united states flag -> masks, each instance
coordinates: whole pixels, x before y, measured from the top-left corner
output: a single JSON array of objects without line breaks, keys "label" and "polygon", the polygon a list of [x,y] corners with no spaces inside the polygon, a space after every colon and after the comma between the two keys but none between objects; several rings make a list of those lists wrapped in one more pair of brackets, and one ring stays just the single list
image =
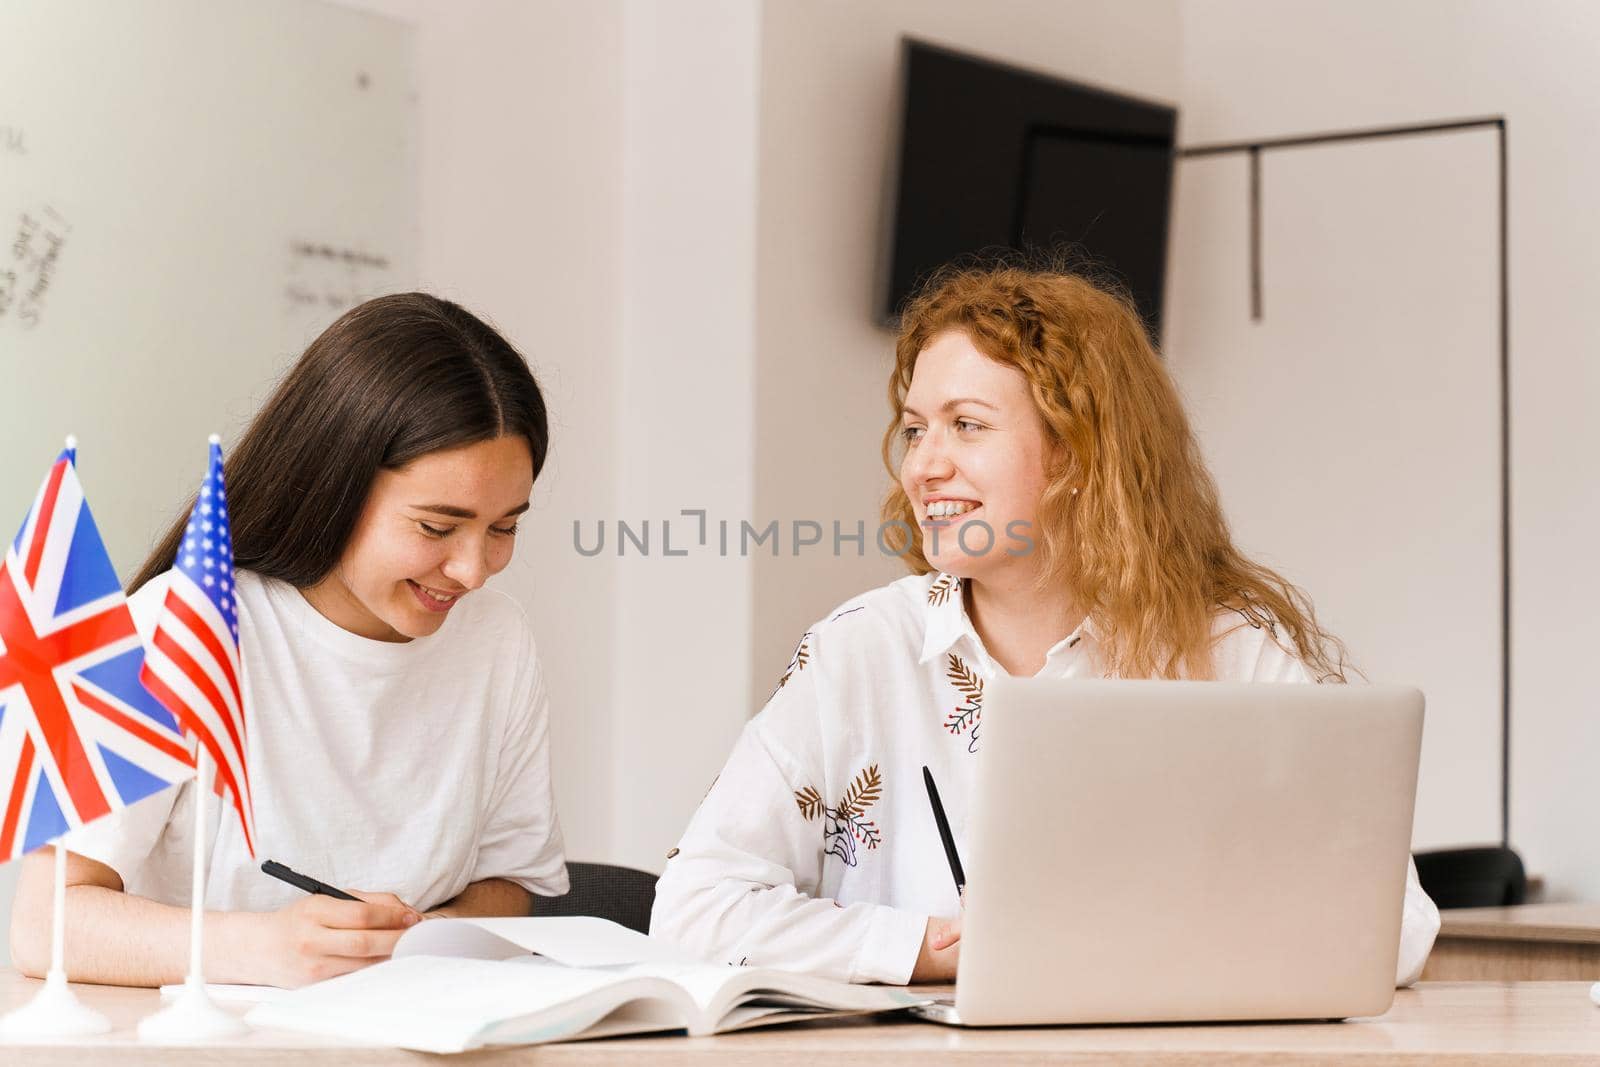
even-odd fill
[{"label": "united states flag", "polygon": [[207,474],[185,530],[170,577],[170,584],[141,677],[148,688],[175,714],[185,730],[195,734],[216,767],[216,791],[230,796],[241,824],[247,848],[254,857],[255,828],[246,760],[246,722],[241,684],[238,613],[220,442],[213,436]]},{"label": "united states flag", "polygon": [[71,442],[52,467],[0,568],[0,787],[7,797],[0,827],[0,861],[10,860],[110,812],[193,776],[191,757],[174,717],[139,683],[144,653],[122,590],[78,482]]}]

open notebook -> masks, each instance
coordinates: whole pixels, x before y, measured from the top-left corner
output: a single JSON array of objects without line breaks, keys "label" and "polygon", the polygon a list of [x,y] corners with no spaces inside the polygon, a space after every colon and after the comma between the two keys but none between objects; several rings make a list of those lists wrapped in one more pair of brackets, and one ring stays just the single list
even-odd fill
[{"label": "open notebook", "polygon": [[832,1015],[889,1011],[929,1002],[902,989],[854,985],[787,972],[711,965],[692,960],[671,947],[602,919],[573,917],[483,919],[434,919],[417,925],[400,938],[392,959],[353,973],[262,1000],[247,1015],[249,1023],[432,1052],[456,1052],[484,1046],[526,1044],[669,1030],[706,1034]]}]

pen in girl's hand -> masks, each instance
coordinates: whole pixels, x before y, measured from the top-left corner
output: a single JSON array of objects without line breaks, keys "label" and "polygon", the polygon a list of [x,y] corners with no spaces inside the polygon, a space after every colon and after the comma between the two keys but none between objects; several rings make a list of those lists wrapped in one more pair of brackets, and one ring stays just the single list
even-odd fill
[{"label": "pen in girl's hand", "polygon": [[267,860],[262,863],[260,869],[266,874],[311,894],[325,895],[346,901],[358,901],[356,896],[305,875],[300,874],[273,860]]}]

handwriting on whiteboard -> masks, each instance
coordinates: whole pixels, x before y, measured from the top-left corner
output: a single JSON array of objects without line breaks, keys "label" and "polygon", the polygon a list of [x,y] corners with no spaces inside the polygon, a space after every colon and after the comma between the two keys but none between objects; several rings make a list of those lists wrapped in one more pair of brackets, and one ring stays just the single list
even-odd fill
[{"label": "handwriting on whiteboard", "polygon": [[41,321],[47,295],[54,281],[58,264],[71,229],[66,220],[48,204],[36,209],[23,211],[9,234],[9,256],[0,256],[0,322],[12,317],[25,328],[32,329]]},{"label": "handwriting on whiteboard", "polygon": [[391,282],[391,262],[388,257],[371,251],[326,243],[297,240],[289,244],[290,264],[283,294],[290,309],[345,310],[389,289]]}]

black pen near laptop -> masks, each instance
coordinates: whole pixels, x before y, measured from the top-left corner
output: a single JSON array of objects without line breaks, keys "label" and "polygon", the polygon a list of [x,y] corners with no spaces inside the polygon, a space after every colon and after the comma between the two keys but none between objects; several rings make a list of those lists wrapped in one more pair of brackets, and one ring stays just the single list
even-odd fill
[{"label": "black pen near laptop", "polygon": [[964,872],[943,805],[929,767],[924,764],[922,771],[930,803],[936,824],[956,886],[958,897],[963,896],[966,881]]}]

